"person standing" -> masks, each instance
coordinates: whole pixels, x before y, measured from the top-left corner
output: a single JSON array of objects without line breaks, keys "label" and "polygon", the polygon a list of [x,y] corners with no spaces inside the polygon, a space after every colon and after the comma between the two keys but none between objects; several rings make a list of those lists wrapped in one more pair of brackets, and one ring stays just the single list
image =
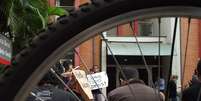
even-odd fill
[{"label": "person standing", "polygon": [[[92,90],[92,93],[94,97],[94,101],[101,101],[101,89],[95,89],[97,90]],[[95,64],[91,70],[90,69],[91,74],[100,72],[100,68],[96,65]]]},{"label": "person standing", "polygon": [[199,81],[197,74],[198,76],[197,71],[198,70],[195,70],[193,76],[192,74],[192,79],[190,81],[188,86],[190,87],[191,86],[200,82]]},{"label": "person standing", "polygon": [[36,88],[32,90],[31,95],[25,100],[28,101],[78,101],[75,96],[71,93],[55,87],[55,86],[59,84],[58,83],[59,81],[54,76],[51,72],[48,72],[39,83],[37,87],[34,87]]},{"label": "person standing", "polygon": [[143,81],[139,79],[139,75],[137,70],[135,69],[130,69],[124,68],[123,71],[127,79],[126,81],[124,78],[120,78],[121,80],[121,86],[115,89],[110,92],[109,92],[108,96],[108,100],[111,101],[161,101],[162,99],[160,93],[159,94],[158,90],[152,88],[146,85],[145,85]]},{"label": "person standing", "polygon": [[197,72],[197,79],[195,83],[184,90],[182,94],[182,101],[201,101],[201,60],[199,60],[197,66],[196,70]]},{"label": "person standing", "polygon": [[177,77],[176,75],[172,75],[169,82],[168,87],[168,97],[170,100],[171,101],[177,101],[177,87],[176,83]]}]

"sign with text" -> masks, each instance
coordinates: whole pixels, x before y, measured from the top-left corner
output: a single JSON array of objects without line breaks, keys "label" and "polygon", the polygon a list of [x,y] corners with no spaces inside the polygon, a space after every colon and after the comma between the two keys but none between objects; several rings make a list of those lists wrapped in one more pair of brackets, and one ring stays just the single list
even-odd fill
[{"label": "sign with text", "polygon": [[89,83],[87,79],[85,71],[81,70],[73,70],[75,69],[72,70],[73,74],[78,82],[80,86],[89,99],[93,99],[93,97]]},{"label": "sign with text", "polygon": [[87,78],[88,80],[92,90],[95,90],[96,89],[108,87],[108,77],[106,72],[98,72],[100,73],[96,73],[89,75],[87,75]]},{"label": "sign with text", "polygon": [[0,64],[10,65],[11,64],[12,52],[12,44],[11,46],[12,42],[10,40],[1,34],[0,35]]}]

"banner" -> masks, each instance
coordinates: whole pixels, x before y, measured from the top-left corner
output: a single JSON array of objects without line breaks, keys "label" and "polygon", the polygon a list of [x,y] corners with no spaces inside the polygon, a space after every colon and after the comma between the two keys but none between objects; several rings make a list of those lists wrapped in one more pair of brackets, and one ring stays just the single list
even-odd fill
[{"label": "banner", "polygon": [[12,42],[10,40],[1,34],[0,35],[0,64],[10,65],[11,64],[12,52],[12,44],[11,46]]},{"label": "banner", "polygon": [[78,82],[80,86],[89,99],[93,99],[93,97],[90,86],[87,79],[85,71],[81,70],[73,70],[75,69],[72,70],[74,77],[75,75],[75,78]]},{"label": "banner", "polygon": [[103,72],[96,73],[89,75],[87,75],[87,78],[91,88],[93,90],[97,89],[102,88],[108,87],[108,77],[106,72],[105,71]]}]

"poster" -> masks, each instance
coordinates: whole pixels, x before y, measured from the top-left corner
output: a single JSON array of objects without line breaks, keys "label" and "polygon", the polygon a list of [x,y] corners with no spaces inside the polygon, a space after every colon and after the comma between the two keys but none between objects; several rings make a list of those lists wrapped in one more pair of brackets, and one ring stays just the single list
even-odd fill
[{"label": "poster", "polygon": [[102,72],[96,73],[88,75],[87,76],[88,81],[92,90],[95,90],[96,89],[108,87],[108,77],[106,72],[104,71]]},{"label": "poster", "polygon": [[93,97],[89,83],[87,79],[85,71],[81,70],[73,70],[75,69],[72,70],[74,77],[75,75],[75,78],[78,82],[80,86],[89,99],[93,99]]}]

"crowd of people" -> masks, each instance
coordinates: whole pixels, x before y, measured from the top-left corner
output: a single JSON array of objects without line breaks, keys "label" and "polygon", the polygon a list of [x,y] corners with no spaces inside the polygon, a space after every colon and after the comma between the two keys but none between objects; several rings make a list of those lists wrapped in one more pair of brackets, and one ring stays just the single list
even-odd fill
[{"label": "crowd of people", "polygon": [[[75,88],[77,83],[76,80],[73,75],[72,70],[73,69],[77,69],[77,68],[73,66],[72,62],[66,61],[59,61],[52,69],[57,73],[55,74],[59,75],[66,85],[62,84],[61,81],[58,80],[58,78],[56,78],[54,74],[49,71],[42,79],[38,84],[33,90],[30,94],[30,96],[28,96],[27,101],[84,101],[84,100],[80,92]],[[92,90],[92,91],[94,98],[93,100],[96,101],[100,101],[101,97],[101,93],[100,89],[96,89],[98,90]],[[96,65],[94,65],[90,70],[90,72],[91,74],[100,72],[100,68]],[[69,88],[73,91],[73,95],[69,90]],[[68,87],[66,87],[67,85]]]},{"label": "crowd of people", "polygon": [[[122,70],[125,75],[120,75],[120,86],[113,90],[109,92],[107,97],[109,101],[166,101],[178,101],[178,97],[176,81],[178,77],[174,75],[172,75],[167,85],[168,85],[166,90],[164,86],[165,84],[165,80],[160,79],[160,89],[157,89],[157,87],[151,87],[145,84],[144,81],[139,78],[139,74],[137,69],[124,68],[123,70]],[[50,72],[49,71],[32,91],[27,99],[27,101],[84,101],[80,92],[73,89],[73,93],[65,86]],[[197,65],[197,67],[190,83],[189,82],[189,87],[186,88],[181,92],[182,96],[181,100],[184,101],[201,101],[200,94],[201,96],[201,61],[199,61]],[[73,78],[72,69],[74,68],[72,64],[73,63],[65,62],[61,62],[63,63],[56,64],[54,68],[53,68],[60,77],[64,81],[66,85],[70,87],[76,83],[75,78]],[[102,101],[102,96],[101,89],[96,89],[98,90],[92,90],[93,96],[94,97],[93,101]],[[100,72],[100,68],[99,67],[95,65],[90,70],[91,74],[95,73]],[[167,98],[165,98],[165,95],[167,95]]]},{"label": "crowd of people", "polygon": [[[77,95],[76,96],[71,93],[73,92],[68,91],[64,85],[58,79],[54,74],[49,71],[49,72],[45,74],[45,75],[35,88],[34,88],[30,94],[30,95],[27,99],[27,101],[80,101],[75,97],[79,97],[79,99],[82,99],[80,94],[75,92],[73,93]],[[53,68],[63,81],[68,85],[70,84],[68,83],[72,83],[72,73],[70,72],[72,68],[72,64],[65,62],[58,62]]]}]

